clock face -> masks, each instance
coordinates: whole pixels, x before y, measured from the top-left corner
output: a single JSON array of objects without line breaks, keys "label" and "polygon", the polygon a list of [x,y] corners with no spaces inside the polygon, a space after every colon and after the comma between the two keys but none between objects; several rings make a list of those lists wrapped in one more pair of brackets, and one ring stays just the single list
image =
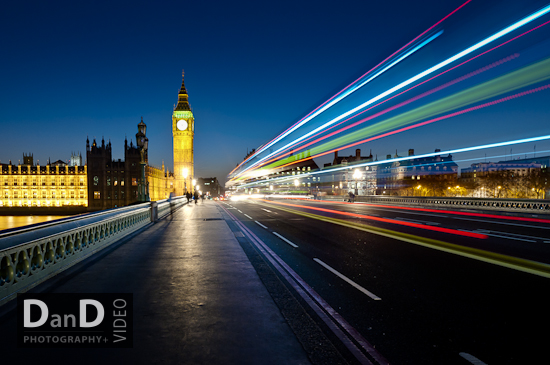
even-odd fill
[{"label": "clock face", "polygon": [[181,119],[177,121],[177,129],[182,131],[187,129],[188,125],[187,121],[183,119]]}]

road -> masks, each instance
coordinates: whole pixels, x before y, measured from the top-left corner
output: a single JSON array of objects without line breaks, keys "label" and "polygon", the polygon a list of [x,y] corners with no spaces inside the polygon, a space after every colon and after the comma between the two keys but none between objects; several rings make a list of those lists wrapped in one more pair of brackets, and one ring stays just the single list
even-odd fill
[{"label": "road", "polygon": [[453,212],[360,204],[293,200],[283,201],[256,200],[219,202],[223,207],[240,221],[283,260],[382,355],[392,364],[515,364],[538,363],[546,356],[544,344],[549,323],[548,286],[550,255],[550,221],[542,217],[523,217],[497,216],[469,211]]}]

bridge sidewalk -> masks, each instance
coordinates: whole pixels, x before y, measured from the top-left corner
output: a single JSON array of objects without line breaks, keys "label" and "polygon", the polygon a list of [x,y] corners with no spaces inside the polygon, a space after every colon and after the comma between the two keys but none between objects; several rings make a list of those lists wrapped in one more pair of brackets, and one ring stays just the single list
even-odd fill
[{"label": "bridge sidewalk", "polygon": [[0,316],[2,360],[9,363],[17,359],[51,359],[61,363],[76,362],[81,363],[172,364],[298,364],[309,363],[307,355],[275,304],[225,221],[215,202],[204,202],[197,205],[186,205],[172,215],[158,222],[127,241],[107,249],[96,257],[86,261],[33,290],[35,292],[79,293],[128,292],[134,295],[134,348],[127,349],[16,349],[16,313],[13,307]]}]

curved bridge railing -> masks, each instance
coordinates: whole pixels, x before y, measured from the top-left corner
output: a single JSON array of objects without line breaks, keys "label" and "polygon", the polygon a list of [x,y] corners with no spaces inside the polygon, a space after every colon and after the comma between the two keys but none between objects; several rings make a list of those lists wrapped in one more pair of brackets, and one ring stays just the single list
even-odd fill
[{"label": "curved bridge railing", "polygon": [[[155,220],[155,208],[160,219],[164,217],[185,204],[183,198],[172,198],[174,199],[140,204],[135,206],[120,208],[120,214],[116,210],[102,219],[74,228],[64,229],[67,225],[66,221],[59,221],[60,231],[54,234],[49,233],[39,238],[12,246],[0,249],[0,305],[5,303],[15,298],[17,293],[26,291],[130,234],[140,229]],[[48,232],[52,230],[51,224],[48,224]],[[38,232],[43,227],[35,227]],[[9,236],[17,235],[16,231]]]}]

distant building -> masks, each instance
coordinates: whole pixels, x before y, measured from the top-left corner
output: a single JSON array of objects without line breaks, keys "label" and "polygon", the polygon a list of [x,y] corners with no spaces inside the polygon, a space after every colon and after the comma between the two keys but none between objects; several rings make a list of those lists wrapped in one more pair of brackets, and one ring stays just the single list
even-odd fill
[{"label": "distant building", "polygon": [[[428,184],[439,182],[443,185],[456,181],[458,174],[458,166],[452,159],[452,154],[446,156],[439,155],[400,161],[396,161],[378,165],[377,172],[377,195],[389,195],[408,194],[407,189],[415,187],[421,186],[424,181]],[[408,156],[414,156],[414,149],[409,149]],[[386,155],[389,160],[391,155]],[[435,152],[441,152],[437,148]],[[396,152],[395,158],[399,157]]]},{"label": "distant building", "polygon": [[[88,174],[88,184],[89,210],[101,210],[130,205],[146,200],[144,196],[140,198],[140,189],[148,195],[150,200],[154,201],[168,198],[170,193],[174,191],[174,176],[163,168],[159,169],[146,164],[142,174],[141,161],[148,162],[146,128],[145,123],[141,119],[136,135],[137,147],[131,141],[129,146],[125,139],[124,152],[124,159],[113,160],[111,142],[106,143],[103,139],[100,147],[94,140],[90,147],[89,139],[86,143]],[[142,179],[145,174],[145,180]]]},{"label": "distant building", "polygon": [[84,207],[88,206],[87,191],[87,166],[69,166],[61,161],[56,163],[43,165],[34,164],[33,155],[24,155],[24,164],[14,165],[10,163],[0,165],[0,207]]},{"label": "distant building", "polygon": [[213,178],[198,178],[197,180],[197,184],[202,192],[203,194],[208,195],[212,197],[218,197],[222,194],[222,190],[217,178],[215,177],[211,177]]},{"label": "distant building", "polygon": [[491,173],[501,171],[510,171],[513,175],[510,177],[519,176],[523,176],[534,170],[540,170],[542,166],[540,163],[530,162],[525,162],[521,160],[510,160],[512,161],[489,162],[471,164],[471,167],[461,169],[461,179],[464,181],[475,182],[486,177]]},{"label": "distant building", "polygon": [[370,166],[354,168],[355,164],[373,161],[372,150],[368,156],[361,156],[361,149],[356,149],[355,155],[345,156],[339,156],[338,151],[335,151],[332,165],[329,163],[324,165],[324,169],[347,166],[350,168],[345,170],[340,170],[329,177],[323,177],[325,183],[321,184],[320,192],[327,193],[338,195],[347,195],[350,191],[356,195],[374,195],[376,190],[376,166]]}]

